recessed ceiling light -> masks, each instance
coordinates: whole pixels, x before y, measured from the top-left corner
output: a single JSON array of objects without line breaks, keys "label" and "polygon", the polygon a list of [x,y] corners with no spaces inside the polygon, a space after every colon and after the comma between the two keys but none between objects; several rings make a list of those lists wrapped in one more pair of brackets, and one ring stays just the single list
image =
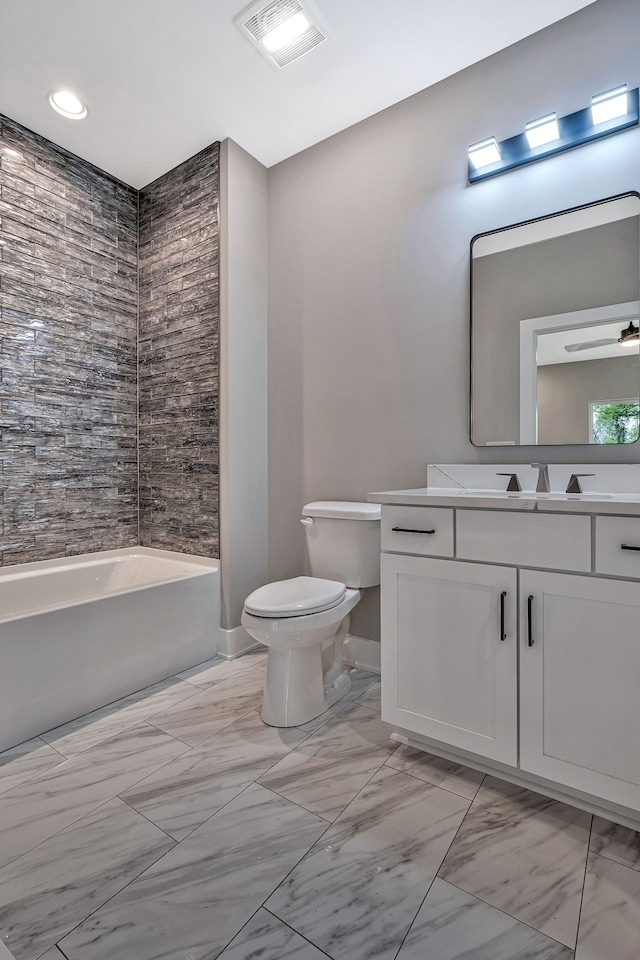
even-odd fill
[{"label": "recessed ceiling light", "polygon": [[77,120],[81,120],[87,117],[88,113],[87,107],[71,92],[67,90],[50,92],[48,99],[50,106],[61,115],[69,119]]},{"label": "recessed ceiling light", "polygon": [[556,112],[526,123],[525,133],[530,148],[533,149],[558,140],[560,136]]}]

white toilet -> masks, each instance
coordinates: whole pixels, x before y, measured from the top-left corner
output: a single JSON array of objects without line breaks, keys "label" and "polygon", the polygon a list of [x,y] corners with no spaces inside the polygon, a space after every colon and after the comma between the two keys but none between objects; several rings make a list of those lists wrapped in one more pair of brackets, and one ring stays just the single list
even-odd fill
[{"label": "white toilet", "polygon": [[361,598],[360,590],[380,583],[380,505],[354,502],[323,501],[306,504],[301,521],[305,527],[312,577],[300,577],[268,584],[256,590],[245,600],[241,623],[250,635],[268,647],[267,674],[264,692],[262,719],[269,725],[280,727],[294,726],[313,719],[350,691],[351,681],[343,666],[342,649],[349,625],[349,614]]}]

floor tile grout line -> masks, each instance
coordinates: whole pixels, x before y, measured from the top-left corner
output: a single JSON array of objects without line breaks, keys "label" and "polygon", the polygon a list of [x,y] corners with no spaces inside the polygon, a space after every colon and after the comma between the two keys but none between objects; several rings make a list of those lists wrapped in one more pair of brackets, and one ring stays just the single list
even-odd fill
[{"label": "floor tile grout line", "polygon": [[86,817],[95,813],[107,804],[116,799],[121,799],[115,795],[102,801],[75,819],[71,822],[22,852],[5,863],[0,868],[0,884],[2,880],[2,874],[6,868],[17,862],[25,856],[56,837],[68,830]]},{"label": "floor tile grout line", "polygon": [[[171,839],[177,844],[181,843],[194,833],[198,829],[230,803],[237,798],[252,785],[260,786],[264,789],[269,789],[258,782],[261,777],[265,776],[269,772],[283,759],[304,743],[307,738],[303,738],[294,748],[293,746],[283,757],[279,757],[267,770],[261,772],[249,782],[244,785],[234,796],[230,798],[221,806],[211,813],[199,824],[195,826],[179,840],[169,834],[161,827],[148,817],[146,815],[142,814],[149,822],[160,829]],[[119,795],[117,797],[125,802],[134,810],[139,813],[141,812],[130,802]],[[289,801],[304,810],[308,813],[313,813],[294,801]],[[270,790],[269,792],[273,793],[281,798],[281,799],[288,800],[288,798],[276,793],[276,791]],[[215,734],[214,734],[208,739],[212,739],[227,728],[223,728]],[[188,754],[185,753],[176,758],[176,761],[181,759]],[[198,748],[208,741],[203,741],[202,740],[201,744],[196,745]],[[154,772],[148,776],[155,776]],[[321,817],[319,818],[324,820],[327,818]],[[196,746],[190,749],[195,750]],[[169,761],[170,764],[175,761]],[[321,816],[317,814],[313,814],[316,816]],[[294,730],[298,728],[290,728]],[[330,824],[332,822],[326,821]]]},{"label": "floor tile grout line", "polygon": [[[256,780],[253,783],[277,797],[290,803],[307,813],[317,817],[327,823],[327,827],[332,826],[335,821],[327,820],[327,818],[318,813],[307,808],[297,801],[295,801],[277,791],[271,787],[265,785]],[[251,784],[247,786],[253,785]]]},{"label": "floor tile grout line", "polygon": [[582,913],[584,901],[584,896],[586,881],[586,877],[589,860],[589,856],[591,852],[591,841],[593,833],[594,816],[592,815],[590,819],[589,835],[587,841],[585,859],[584,869],[577,923],[576,928],[576,933],[574,946],[574,950],[577,951],[578,942],[580,931],[580,927],[582,919]]},{"label": "floor tile grout line", "polygon": [[138,809],[135,806],[122,796],[119,794],[113,799],[118,799],[128,807],[133,812],[164,834],[167,838],[173,842],[173,846],[175,846],[180,842],[174,837]]},{"label": "floor tile grout line", "polygon": [[[38,735],[38,739],[40,739],[48,746],[55,750],[63,756],[66,756],[50,742],[45,739],[45,735],[63,727],[87,717],[91,716],[91,714],[115,705],[135,695],[162,683],[167,683],[172,680],[178,681],[176,685],[188,682],[175,675],[171,675],[171,676],[162,680],[158,681],[154,684],[150,684],[122,697],[94,709],[84,714],[79,715],[62,724],[44,731],[44,732]],[[116,716],[120,709],[126,710],[129,706],[135,706],[135,703],[127,705],[123,708],[118,708],[118,710],[114,710],[112,715]],[[98,741],[94,746],[113,738],[113,734],[111,734],[102,741]],[[147,719],[147,717],[139,718],[131,725],[135,725]],[[193,693],[183,699],[187,700],[191,698],[194,694]],[[177,701],[176,705],[183,701]],[[165,713],[169,708],[165,708]],[[87,751],[79,751],[83,753]],[[171,689],[169,687],[165,689]],[[152,717],[155,714],[151,714]],[[63,737],[59,739],[65,739]],[[128,727],[123,729],[128,729]],[[154,694],[149,695],[153,696]]]},{"label": "floor tile grout line", "polygon": [[230,726],[237,721],[246,717],[255,711],[255,706],[245,711],[233,716],[229,721],[208,736],[195,743],[190,744],[176,736],[168,733],[160,727],[155,724],[150,720],[144,720],[145,723],[162,733],[186,745],[191,749],[199,747],[209,739]]},{"label": "floor tile grout line", "polygon": [[528,922],[512,915],[479,896],[471,893],[448,879],[443,878],[437,875],[435,879],[448,884],[468,896],[480,902],[517,923],[522,925],[551,941],[573,952],[575,948],[542,931]]},{"label": "floor tile grout line", "polygon": [[335,960],[335,958],[325,950],[317,945],[306,936],[291,926],[291,924],[279,917],[268,908],[263,905],[260,909],[262,909],[281,923],[323,955],[331,960]]},{"label": "floor tile grout line", "polygon": [[389,767],[389,769],[397,773],[402,773],[426,785],[438,788],[461,799],[466,800],[471,804],[475,798],[484,780],[483,774],[483,780],[479,782],[473,797],[469,797],[463,794],[457,792],[440,784],[436,784],[431,781],[425,780],[410,772],[405,770],[400,770],[388,762],[395,756],[395,752],[385,761],[384,765]]},{"label": "floor tile grout line", "polygon": [[622,867],[635,873],[640,873],[640,864],[637,868],[619,859],[615,859],[614,857],[606,853],[590,849],[589,853],[596,857],[607,860],[609,862],[614,863]]}]

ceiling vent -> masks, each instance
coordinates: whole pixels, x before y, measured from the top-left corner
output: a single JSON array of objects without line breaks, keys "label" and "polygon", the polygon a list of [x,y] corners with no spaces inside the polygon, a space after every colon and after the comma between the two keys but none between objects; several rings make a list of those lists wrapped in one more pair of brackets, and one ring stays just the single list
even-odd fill
[{"label": "ceiling vent", "polygon": [[245,9],[234,19],[234,23],[268,61],[277,69],[281,68],[295,61],[318,46],[326,39],[326,35],[319,27],[307,4],[296,0],[272,0],[266,3],[259,0]]}]

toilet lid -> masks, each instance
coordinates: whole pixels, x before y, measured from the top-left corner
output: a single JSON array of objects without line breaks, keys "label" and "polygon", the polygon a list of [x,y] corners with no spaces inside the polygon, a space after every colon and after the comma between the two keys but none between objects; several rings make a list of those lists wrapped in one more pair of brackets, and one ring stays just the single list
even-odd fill
[{"label": "toilet lid", "polygon": [[247,597],[244,607],[247,613],[260,617],[280,618],[306,615],[327,610],[341,602],[346,595],[346,587],[342,582],[309,577],[298,577],[291,579],[271,583],[257,589]]}]

